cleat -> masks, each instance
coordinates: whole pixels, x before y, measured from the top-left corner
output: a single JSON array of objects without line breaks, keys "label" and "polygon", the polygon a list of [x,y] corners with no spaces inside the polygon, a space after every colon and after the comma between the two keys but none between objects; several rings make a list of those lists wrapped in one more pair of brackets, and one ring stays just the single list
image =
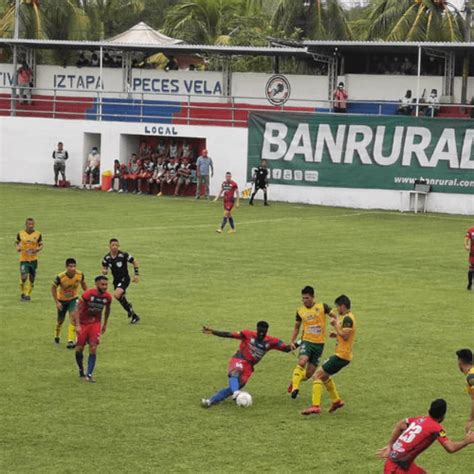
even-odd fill
[{"label": "cleat", "polygon": [[254,205],[253,202],[249,202],[249,205],[252,206]]},{"label": "cleat", "polygon": [[472,288],[472,284],[468,284],[467,286],[467,290],[471,290]]},{"label": "cleat", "polygon": [[288,393],[292,393],[293,389],[293,385],[291,381],[288,386],[287,391]]},{"label": "cleat", "polygon": [[236,233],[236,229],[231,229],[226,233],[231,234],[232,234]]},{"label": "cleat", "polygon": [[268,203],[264,203],[264,206],[269,206],[269,204]]},{"label": "cleat", "polygon": [[115,189],[111,188],[106,192],[110,192],[108,193],[113,192],[115,191],[113,190]]},{"label": "cleat", "polygon": [[27,295],[24,296],[24,301],[31,301],[31,297]]},{"label": "cleat", "polygon": [[123,189],[119,189],[118,193],[122,193],[125,191]]},{"label": "cleat", "polygon": [[23,294],[21,294],[20,299],[21,302],[27,301],[26,298],[27,297]]},{"label": "cleat", "polygon": [[218,228],[216,231],[217,233],[221,234],[222,233],[222,229]]},{"label": "cleat", "polygon": [[309,415],[316,414],[320,414],[321,410],[321,409],[319,406],[313,405],[303,411],[302,414],[303,415]]},{"label": "cleat", "polygon": [[89,374],[85,376],[84,379],[85,382],[94,383],[96,383],[96,381],[91,374]]},{"label": "cleat", "polygon": [[86,375],[82,372],[79,373],[79,378],[83,379],[85,376]]},{"label": "cleat", "polygon": [[241,392],[242,391],[239,390],[235,391],[232,395],[232,399],[235,401],[236,400],[238,396]]},{"label": "cleat", "polygon": [[59,337],[55,337],[54,339],[54,343],[57,345],[61,344],[60,343],[60,339]]},{"label": "cleat", "polygon": [[135,313],[132,316],[132,318],[130,322],[132,324],[136,324],[140,321],[140,317]]},{"label": "cleat", "polygon": [[195,196],[195,199],[198,200],[200,199],[200,196]]},{"label": "cleat", "polygon": [[68,341],[66,347],[68,349],[74,349],[76,344],[75,343],[74,341]]},{"label": "cleat", "polygon": [[296,389],[291,392],[291,397],[292,399],[296,399],[297,398],[299,393],[299,389]]},{"label": "cleat", "polygon": [[333,403],[332,404],[329,410],[329,413],[331,413],[337,410],[338,409],[342,408],[345,404],[345,403],[343,400],[339,400]]},{"label": "cleat", "polygon": [[204,408],[209,408],[212,404],[210,400],[211,399],[201,399],[201,406]]},{"label": "cleat", "polygon": [[163,193],[162,192],[158,192],[160,193],[156,194],[156,197],[158,197],[162,196]]}]

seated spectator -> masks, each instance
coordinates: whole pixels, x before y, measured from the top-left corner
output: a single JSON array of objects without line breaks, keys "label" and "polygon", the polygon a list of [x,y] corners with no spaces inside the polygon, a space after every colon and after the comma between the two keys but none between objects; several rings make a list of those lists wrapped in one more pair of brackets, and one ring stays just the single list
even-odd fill
[{"label": "seated spectator", "polygon": [[167,64],[165,66],[165,71],[170,71],[179,70],[179,66],[174,56],[170,56],[169,55]]},{"label": "seated spectator", "polygon": [[409,75],[413,74],[413,65],[410,61],[408,57],[405,57],[402,64],[400,65],[402,74]]},{"label": "seated spectator", "polygon": [[333,94],[334,104],[334,112],[339,113],[345,113],[347,110],[347,104],[348,94],[344,87],[344,83],[340,82],[337,87]]},{"label": "seated spectator", "polygon": [[176,184],[178,180],[178,170],[180,166],[180,164],[178,160],[174,158],[170,158],[170,160],[167,166],[168,174],[166,183],[171,184]]},{"label": "seated spectator", "polygon": [[168,155],[170,160],[173,159],[178,159],[180,150],[179,147],[179,145],[176,140],[173,139],[170,144],[169,146]]},{"label": "seated spectator", "polygon": [[91,57],[90,64],[90,66],[94,67],[98,67],[99,65],[99,59],[96,53],[93,53]]},{"label": "seated spectator", "polygon": [[88,61],[84,54],[85,53],[80,53],[79,57],[76,63],[76,66],[79,67],[86,67],[90,65],[89,60]]},{"label": "seated spectator", "polygon": [[136,187],[136,183],[141,165],[137,158],[137,154],[133,153],[129,162],[128,167],[128,172],[123,178],[127,180],[126,193],[133,189],[133,192],[136,193],[137,191]]},{"label": "seated spectator", "polygon": [[161,158],[160,157],[164,159],[167,158],[168,149],[167,145],[164,140],[160,139],[158,143],[156,148],[156,152],[159,158]]},{"label": "seated spectator", "polygon": [[28,105],[32,105],[32,97],[33,77],[33,73],[31,69],[25,61],[18,70],[17,73],[17,82],[19,90],[19,103],[23,104],[25,98],[28,102]]},{"label": "seated spectator", "polygon": [[114,67],[114,59],[110,56],[108,52],[105,52],[103,58],[103,66],[106,67]]},{"label": "seated spectator", "polygon": [[433,88],[426,102],[427,102],[428,105],[425,109],[425,116],[430,117],[434,117],[438,114],[439,110],[439,99],[437,95],[437,90]]},{"label": "seated spectator", "polygon": [[98,184],[100,180],[100,155],[98,151],[97,147],[93,147],[87,158],[86,166],[83,177],[83,188],[91,189],[93,184]]},{"label": "seated spectator", "polygon": [[175,196],[179,196],[181,190],[184,185],[184,189],[191,184],[192,166],[187,157],[184,157],[181,164],[179,166],[177,172],[178,179],[177,180],[177,184],[175,190]]},{"label": "seated spectator", "polygon": [[[128,192],[128,187],[126,178],[128,174],[128,168],[126,164],[122,163],[121,165],[120,163],[120,168],[117,178],[118,176],[119,182],[119,193],[126,192]],[[112,179],[112,183],[113,185],[113,181]]]},{"label": "seated spectator", "polygon": [[190,161],[194,158],[194,154],[193,149],[191,145],[188,140],[184,140],[183,144],[181,148],[181,157],[184,158],[188,159],[188,161]]},{"label": "seated spectator", "polygon": [[[158,161],[155,170],[151,179],[152,183],[150,184],[156,184],[158,189],[157,190],[157,196],[161,196],[162,185],[163,185],[165,181],[166,169],[166,163],[164,158],[160,157],[159,156]],[[152,187],[150,185],[150,193],[151,191]]]},{"label": "seated spectator", "polygon": [[154,165],[152,161],[147,157],[142,163],[142,167],[138,174],[137,184],[138,194],[142,194],[144,191],[147,192],[149,188],[149,180],[153,175],[154,169]]},{"label": "seated spectator", "polygon": [[401,98],[401,103],[398,110],[398,114],[401,115],[411,115],[413,111],[412,92],[411,90],[407,90],[405,96]]},{"label": "seated spectator", "polygon": [[115,183],[115,181],[118,181],[118,189],[120,189],[120,184],[121,168],[120,161],[117,159],[114,160],[113,175],[112,173],[111,188],[107,192],[111,192],[115,191],[114,187]]}]

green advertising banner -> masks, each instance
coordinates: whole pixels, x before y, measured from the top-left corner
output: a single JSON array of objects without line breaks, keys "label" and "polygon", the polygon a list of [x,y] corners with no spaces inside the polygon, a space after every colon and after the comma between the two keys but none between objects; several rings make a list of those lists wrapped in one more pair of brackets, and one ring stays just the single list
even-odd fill
[{"label": "green advertising banner", "polygon": [[267,160],[272,184],[308,186],[403,190],[412,190],[416,179],[425,179],[435,192],[474,194],[474,121],[453,119],[330,114],[270,113],[250,113],[249,127],[247,179],[251,180],[254,168],[258,166],[261,159]]}]

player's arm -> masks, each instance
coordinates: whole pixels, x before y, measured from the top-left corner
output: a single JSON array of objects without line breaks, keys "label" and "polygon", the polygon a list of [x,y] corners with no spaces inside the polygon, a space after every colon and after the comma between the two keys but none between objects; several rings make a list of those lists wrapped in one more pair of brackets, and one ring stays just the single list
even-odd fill
[{"label": "player's arm", "polygon": [[133,281],[134,283],[138,283],[139,281],[139,265],[137,260],[131,255],[127,255],[127,261],[133,265],[134,271]]},{"label": "player's arm", "polygon": [[331,318],[331,322],[330,323],[333,327],[336,334],[341,337],[345,340],[348,340],[353,329],[353,322],[351,318],[347,316],[345,316],[340,327],[337,323],[337,319],[335,317]]},{"label": "player's arm", "polygon": [[456,442],[449,440],[444,432],[441,432],[437,439],[437,440],[449,454],[454,453],[462,449],[470,444],[474,444],[474,432],[467,433],[463,440]]},{"label": "player's arm", "polygon": [[234,192],[236,196],[236,207],[238,208],[240,206],[240,202],[239,191],[238,186],[236,186]]},{"label": "player's arm", "polygon": [[221,187],[221,189],[219,193],[215,198],[214,201],[217,201],[222,195],[223,191],[223,187]]},{"label": "player's arm", "polygon": [[102,273],[103,275],[107,275],[108,273],[109,266],[105,258],[104,258],[102,262]]},{"label": "player's arm", "polygon": [[409,427],[408,420],[405,419],[398,422],[395,426],[393,430],[390,438],[387,445],[377,451],[377,456],[380,458],[387,458],[389,454],[391,448],[393,444],[403,432]]},{"label": "player's arm", "polygon": [[84,292],[87,291],[88,288],[86,283],[84,273],[82,276],[81,285],[82,289]]},{"label": "player's arm", "polygon": [[464,239],[464,246],[466,250],[466,251],[470,251],[470,246],[471,240],[469,236],[467,234]]},{"label": "player's arm", "polygon": [[60,280],[58,276],[57,276],[53,282],[51,289],[51,293],[53,298],[55,302],[55,304],[58,310],[62,310],[62,304],[58,301],[57,294],[57,288],[60,284]]},{"label": "player's arm", "polygon": [[104,321],[102,327],[101,332],[103,335],[106,331],[108,320],[110,315],[111,307],[110,300],[109,303],[105,306],[104,317]]},{"label": "player's arm", "polygon": [[83,304],[84,304],[83,300],[80,300],[78,305],[76,309],[72,315],[73,323],[75,327],[75,329],[77,336],[80,332],[80,325],[79,314]]},{"label": "player's arm", "polygon": [[35,254],[39,253],[43,248],[44,244],[43,243],[42,236],[40,233],[40,235],[37,242],[38,242],[38,247],[36,249],[32,250],[32,253]]},{"label": "player's arm", "polygon": [[229,338],[241,339],[241,334],[242,333],[238,332],[218,331],[213,329],[208,326],[203,326],[202,331],[205,334],[216,335],[214,336]]},{"label": "player's arm", "polygon": [[302,320],[297,311],[296,316],[296,320],[291,338],[290,339],[290,346],[294,349],[292,350],[296,349],[296,345],[295,343],[298,337],[300,330],[302,322]]},{"label": "player's arm", "polygon": [[22,250],[20,234],[18,233],[16,237],[16,239],[15,243],[16,249],[18,253]]},{"label": "player's arm", "polygon": [[471,431],[474,421],[474,374],[469,374],[467,377],[468,388],[469,392],[468,392],[471,398],[471,408],[470,415],[467,422],[466,421],[465,430],[467,432]]},{"label": "player's arm", "polygon": [[295,348],[299,347],[299,343],[289,344],[288,345],[283,341],[275,338],[275,339],[272,345],[272,349],[273,349],[287,353],[292,352]]}]

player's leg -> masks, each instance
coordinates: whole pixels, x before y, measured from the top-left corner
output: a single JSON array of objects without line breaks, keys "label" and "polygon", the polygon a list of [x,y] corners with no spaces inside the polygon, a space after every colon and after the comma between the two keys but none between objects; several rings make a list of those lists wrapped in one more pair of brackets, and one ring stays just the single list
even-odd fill
[{"label": "player's leg", "polygon": [[254,189],[252,193],[249,201],[249,205],[253,205],[253,201],[259,189],[257,186],[257,184],[255,184],[254,187]]},{"label": "player's leg", "polygon": [[239,390],[240,386],[240,376],[243,371],[243,361],[236,359],[232,358],[229,362],[228,369],[228,375],[229,383],[228,387],[221,389],[208,399],[202,399],[201,403],[203,407],[208,407],[215,404],[219,403],[229,397],[233,395],[234,392]]},{"label": "player's leg", "polygon": [[67,310],[69,314],[69,318],[67,341],[67,346],[65,346],[69,349],[74,349],[75,345],[76,336],[74,323],[72,315],[75,311],[77,306],[77,300],[78,299],[70,301],[67,304]]},{"label": "player's leg", "polygon": [[224,215],[219,229],[217,229],[218,234],[219,233],[223,233],[222,232],[226,225],[228,220],[229,212],[226,208],[224,211]]},{"label": "player's leg", "polygon": [[31,298],[31,294],[33,290],[36,275],[37,265],[37,261],[31,261],[33,262],[28,262],[27,266],[28,270],[28,283],[25,287],[25,298],[28,302]]},{"label": "player's leg", "polygon": [[97,354],[97,348],[100,343],[101,331],[102,327],[100,322],[89,324],[89,335],[88,339],[89,343],[89,352],[87,372],[86,377],[86,381],[94,383],[96,381],[93,377],[93,372],[96,364]]},{"label": "player's leg", "polygon": [[77,336],[77,341],[75,349],[75,355],[76,363],[78,367],[79,371],[79,377],[85,377],[83,362],[83,352],[88,336],[88,325],[81,325],[79,333]]},{"label": "player's leg", "polygon": [[233,206],[233,204],[229,204],[229,212],[228,219],[231,229],[229,232],[229,233],[233,233],[236,231],[235,228],[234,220],[231,214]]},{"label": "player's leg", "polygon": [[467,290],[471,290],[472,289],[472,285],[474,274],[474,258],[472,257],[470,257],[470,263],[468,273],[468,281]]},{"label": "player's leg", "polygon": [[270,205],[268,203],[268,197],[267,188],[266,185],[263,189],[264,195],[264,205],[266,206]]},{"label": "player's leg", "polygon": [[292,380],[290,385],[288,388],[288,392],[291,393],[291,398],[296,399],[299,393],[299,389],[301,382],[305,376],[306,369],[306,365],[309,359],[309,355],[306,353],[306,347],[304,342],[300,349],[298,362],[292,373]]},{"label": "player's leg", "polygon": [[126,281],[122,280],[113,285],[115,286],[114,295],[115,298],[121,305],[127,313],[129,318],[133,316],[133,307],[128,301],[125,295],[127,284],[126,286]]},{"label": "player's leg", "polygon": [[26,297],[27,285],[28,276],[29,270],[27,262],[20,262],[20,283],[21,297],[21,301],[27,301]]},{"label": "player's leg", "polygon": [[57,320],[55,329],[54,342],[57,344],[61,343],[60,342],[60,334],[62,326],[64,322],[67,310],[67,306],[65,302],[59,302],[61,305],[61,309],[57,309]]},{"label": "player's leg", "polygon": [[319,414],[321,410],[321,401],[323,389],[323,379],[327,379],[328,375],[323,368],[319,368],[316,372],[313,377],[312,398],[312,405],[302,412],[303,415]]},{"label": "player's leg", "polygon": [[332,376],[334,375],[344,368],[350,362],[333,355],[324,363],[322,367],[327,375],[323,380],[324,385],[329,394],[332,403],[329,412],[331,413],[344,406],[344,402],[341,398],[338,392],[336,385]]}]

